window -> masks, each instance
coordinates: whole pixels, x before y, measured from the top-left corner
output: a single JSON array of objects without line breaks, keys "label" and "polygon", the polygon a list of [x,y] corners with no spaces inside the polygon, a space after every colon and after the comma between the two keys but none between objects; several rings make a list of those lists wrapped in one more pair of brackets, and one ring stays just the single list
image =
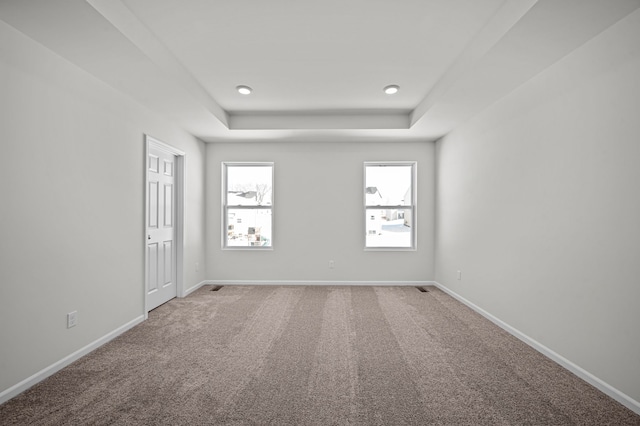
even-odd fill
[{"label": "window", "polygon": [[236,248],[265,249],[272,248],[273,198],[273,163],[222,163],[223,229],[223,248],[231,249]]},{"label": "window", "polygon": [[364,166],[365,232],[365,249],[415,249],[416,209],[415,200],[416,162],[390,162],[380,163],[366,162]]}]

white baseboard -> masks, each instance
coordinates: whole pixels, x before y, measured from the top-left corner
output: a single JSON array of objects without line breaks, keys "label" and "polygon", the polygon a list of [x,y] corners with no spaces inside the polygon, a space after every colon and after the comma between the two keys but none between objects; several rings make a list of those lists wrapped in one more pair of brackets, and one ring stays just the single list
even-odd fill
[{"label": "white baseboard", "polygon": [[266,285],[299,286],[431,286],[435,285],[435,281],[347,281],[311,280],[207,280],[200,283],[208,285]]},{"label": "white baseboard", "polygon": [[489,313],[473,303],[438,282],[432,282],[435,286],[491,321],[503,329],[541,353],[593,386],[631,410],[640,415],[640,403],[567,359],[535,340]]},{"label": "white baseboard", "polygon": [[184,290],[182,296],[180,297],[185,297],[197,290],[204,285],[208,285],[208,281],[204,280],[206,281],[202,281],[199,283],[186,290]]},{"label": "white baseboard", "polygon": [[18,395],[38,383],[84,356],[140,323],[145,319],[144,315],[142,315],[112,331],[82,348],[38,372],[33,375],[0,393],[0,404],[1,404]]}]

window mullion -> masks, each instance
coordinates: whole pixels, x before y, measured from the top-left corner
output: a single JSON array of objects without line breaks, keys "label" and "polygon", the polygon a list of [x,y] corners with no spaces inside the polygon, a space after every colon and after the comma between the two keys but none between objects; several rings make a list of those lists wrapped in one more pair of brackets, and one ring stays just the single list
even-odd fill
[{"label": "window mullion", "polygon": [[411,209],[413,206],[413,204],[410,204],[406,205],[371,205],[365,206],[367,210],[368,209]]}]

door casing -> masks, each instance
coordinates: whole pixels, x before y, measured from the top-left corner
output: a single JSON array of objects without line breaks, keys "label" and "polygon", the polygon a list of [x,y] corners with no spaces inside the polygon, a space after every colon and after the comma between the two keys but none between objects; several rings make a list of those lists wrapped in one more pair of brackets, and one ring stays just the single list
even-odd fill
[{"label": "door casing", "polygon": [[147,245],[147,231],[149,226],[148,195],[149,180],[147,167],[147,163],[151,146],[176,156],[175,175],[175,200],[176,204],[175,221],[176,267],[176,283],[177,297],[185,297],[184,284],[184,203],[186,159],[186,153],[148,135],[145,135],[144,147],[145,147],[143,168],[144,172],[144,195],[143,199],[145,216],[144,221],[143,245],[144,253],[144,281],[143,285],[144,307],[143,305],[145,320],[148,316],[149,309],[147,293],[149,274],[148,270],[149,264]]}]

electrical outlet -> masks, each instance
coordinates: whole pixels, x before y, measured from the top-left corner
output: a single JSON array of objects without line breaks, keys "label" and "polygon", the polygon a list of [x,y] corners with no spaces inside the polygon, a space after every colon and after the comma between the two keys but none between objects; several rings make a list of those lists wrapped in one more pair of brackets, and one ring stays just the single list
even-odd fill
[{"label": "electrical outlet", "polygon": [[67,328],[71,328],[77,325],[77,311],[74,311],[67,314]]},{"label": "electrical outlet", "polygon": [[329,269],[334,269],[335,265],[335,264],[334,260],[329,260]]},{"label": "electrical outlet", "polygon": [[199,272],[199,262],[196,262],[195,265],[195,272]]},{"label": "electrical outlet", "polygon": [[462,274],[460,270],[458,270],[457,273],[457,280],[461,280],[461,278]]}]

